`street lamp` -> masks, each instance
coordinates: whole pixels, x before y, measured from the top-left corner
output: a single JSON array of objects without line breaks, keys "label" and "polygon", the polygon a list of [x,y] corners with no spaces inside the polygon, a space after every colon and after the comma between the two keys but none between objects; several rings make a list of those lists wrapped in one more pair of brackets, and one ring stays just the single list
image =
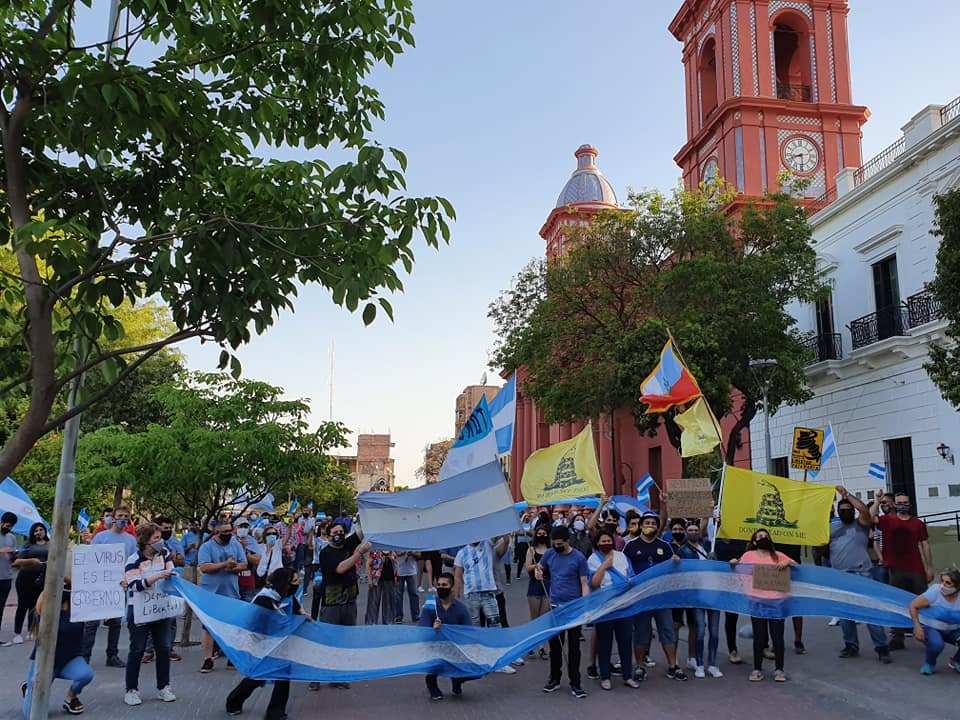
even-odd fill
[{"label": "street lamp", "polygon": [[[769,377],[765,374],[763,381],[759,381],[762,393],[764,421],[766,468],[767,474],[773,475],[774,471],[772,455],[772,447],[770,427],[770,418],[768,402],[768,394],[770,382]],[[749,361],[749,367],[753,370],[759,370],[779,367],[778,361],[774,359],[758,359]]]}]

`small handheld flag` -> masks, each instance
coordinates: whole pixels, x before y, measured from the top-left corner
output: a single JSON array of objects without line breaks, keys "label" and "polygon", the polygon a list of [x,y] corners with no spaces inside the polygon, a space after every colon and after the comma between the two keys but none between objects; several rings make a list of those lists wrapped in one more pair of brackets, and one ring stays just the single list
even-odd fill
[{"label": "small handheld flag", "polygon": [[884,482],[886,481],[887,469],[885,465],[876,463],[871,463],[868,470],[868,475]]},{"label": "small handheld flag", "polygon": [[832,428],[832,424],[828,424],[824,433],[823,445],[820,462],[821,464],[821,471],[812,470],[808,473],[811,478],[816,479],[822,470],[823,466],[833,455],[837,453],[837,446]]},{"label": "small handheld flag", "polygon": [[656,485],[655,481],[649,473],[647,473],[640,479],[636,485],[636,494],[638,502],[649,507],[650,503],[650,489]]},{"label": "small handheld flag", "polygon": [[295,498],[292,503],[287,512],[288,516],[294,514],[297,510],[299,506],[298,499]]},{"label": "small handheld flag", "polygon": [[428,610],[426,609],[433,610],[436,614],[437,610],[437,599],[435,593],[429,593],[424,601],[423,610]]},{"label": "small handheld flag", "polygon": [[84,532],[88,530],[91,518],[88,514],[86,507],[83,507],[79,512],[77,519],[77,527],[79,531]]}]

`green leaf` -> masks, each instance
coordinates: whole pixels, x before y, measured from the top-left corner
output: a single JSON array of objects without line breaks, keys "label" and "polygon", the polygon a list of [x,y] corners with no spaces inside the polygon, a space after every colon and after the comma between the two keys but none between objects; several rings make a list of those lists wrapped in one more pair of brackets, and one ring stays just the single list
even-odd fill
[{"label": "green leaf", "polygon": [[375,320],[377,311],[376,306],[372,303],[368,303],[364,308],[362,317],[363,317],[364,326],[365,325],[369,326]]}]

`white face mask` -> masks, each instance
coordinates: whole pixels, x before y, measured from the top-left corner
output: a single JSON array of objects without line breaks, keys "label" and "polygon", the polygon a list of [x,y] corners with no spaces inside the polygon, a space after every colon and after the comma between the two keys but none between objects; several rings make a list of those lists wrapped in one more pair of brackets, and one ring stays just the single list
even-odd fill
[{"label": "white face mask", "polygon": [[940,590],[943,595],[948,597],[953,595],[957,593],[958,589],[955,587],[948,587],[942,584],[941,585]]},{"label": "white face mask", "polygon": [[244,538],[248,536],[249,532],[248,528],[241,527],[236,530],[236,534],[238,538]]},{"label": "white face mask", "polygon": [[579,532],[585,530],[585,524],[583,520],[575,520],[573,524],[573,529]]}]

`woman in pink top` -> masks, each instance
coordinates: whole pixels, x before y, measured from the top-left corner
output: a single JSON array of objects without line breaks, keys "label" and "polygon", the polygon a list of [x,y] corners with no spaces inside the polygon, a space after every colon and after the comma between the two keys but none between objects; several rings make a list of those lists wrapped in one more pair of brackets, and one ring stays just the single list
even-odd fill
[{"label": "woman in pink top", "polygon": [[[763,680],[762,668],[763,652],[769,635],[773,646],[775,658],[775,682],[785,682],[787,678],[783,668],[785,655],[784,634],[784,619],[771,619],[752,616],[754,669],[750,676],[750,681],[757,682]],[[784,554],[778,553],[768,530],[762,527],[754,532],[747,546],[747,550],[739,560],[733,558],[729,563],[735,567],[738,563],[754,565],[760,564],[774,565],[784,571],[796,563]],[[784,593],[766,590],[754,590],[750,585],[748,592],[751,597],[761,602],[782,600],[786,597]]]}]

